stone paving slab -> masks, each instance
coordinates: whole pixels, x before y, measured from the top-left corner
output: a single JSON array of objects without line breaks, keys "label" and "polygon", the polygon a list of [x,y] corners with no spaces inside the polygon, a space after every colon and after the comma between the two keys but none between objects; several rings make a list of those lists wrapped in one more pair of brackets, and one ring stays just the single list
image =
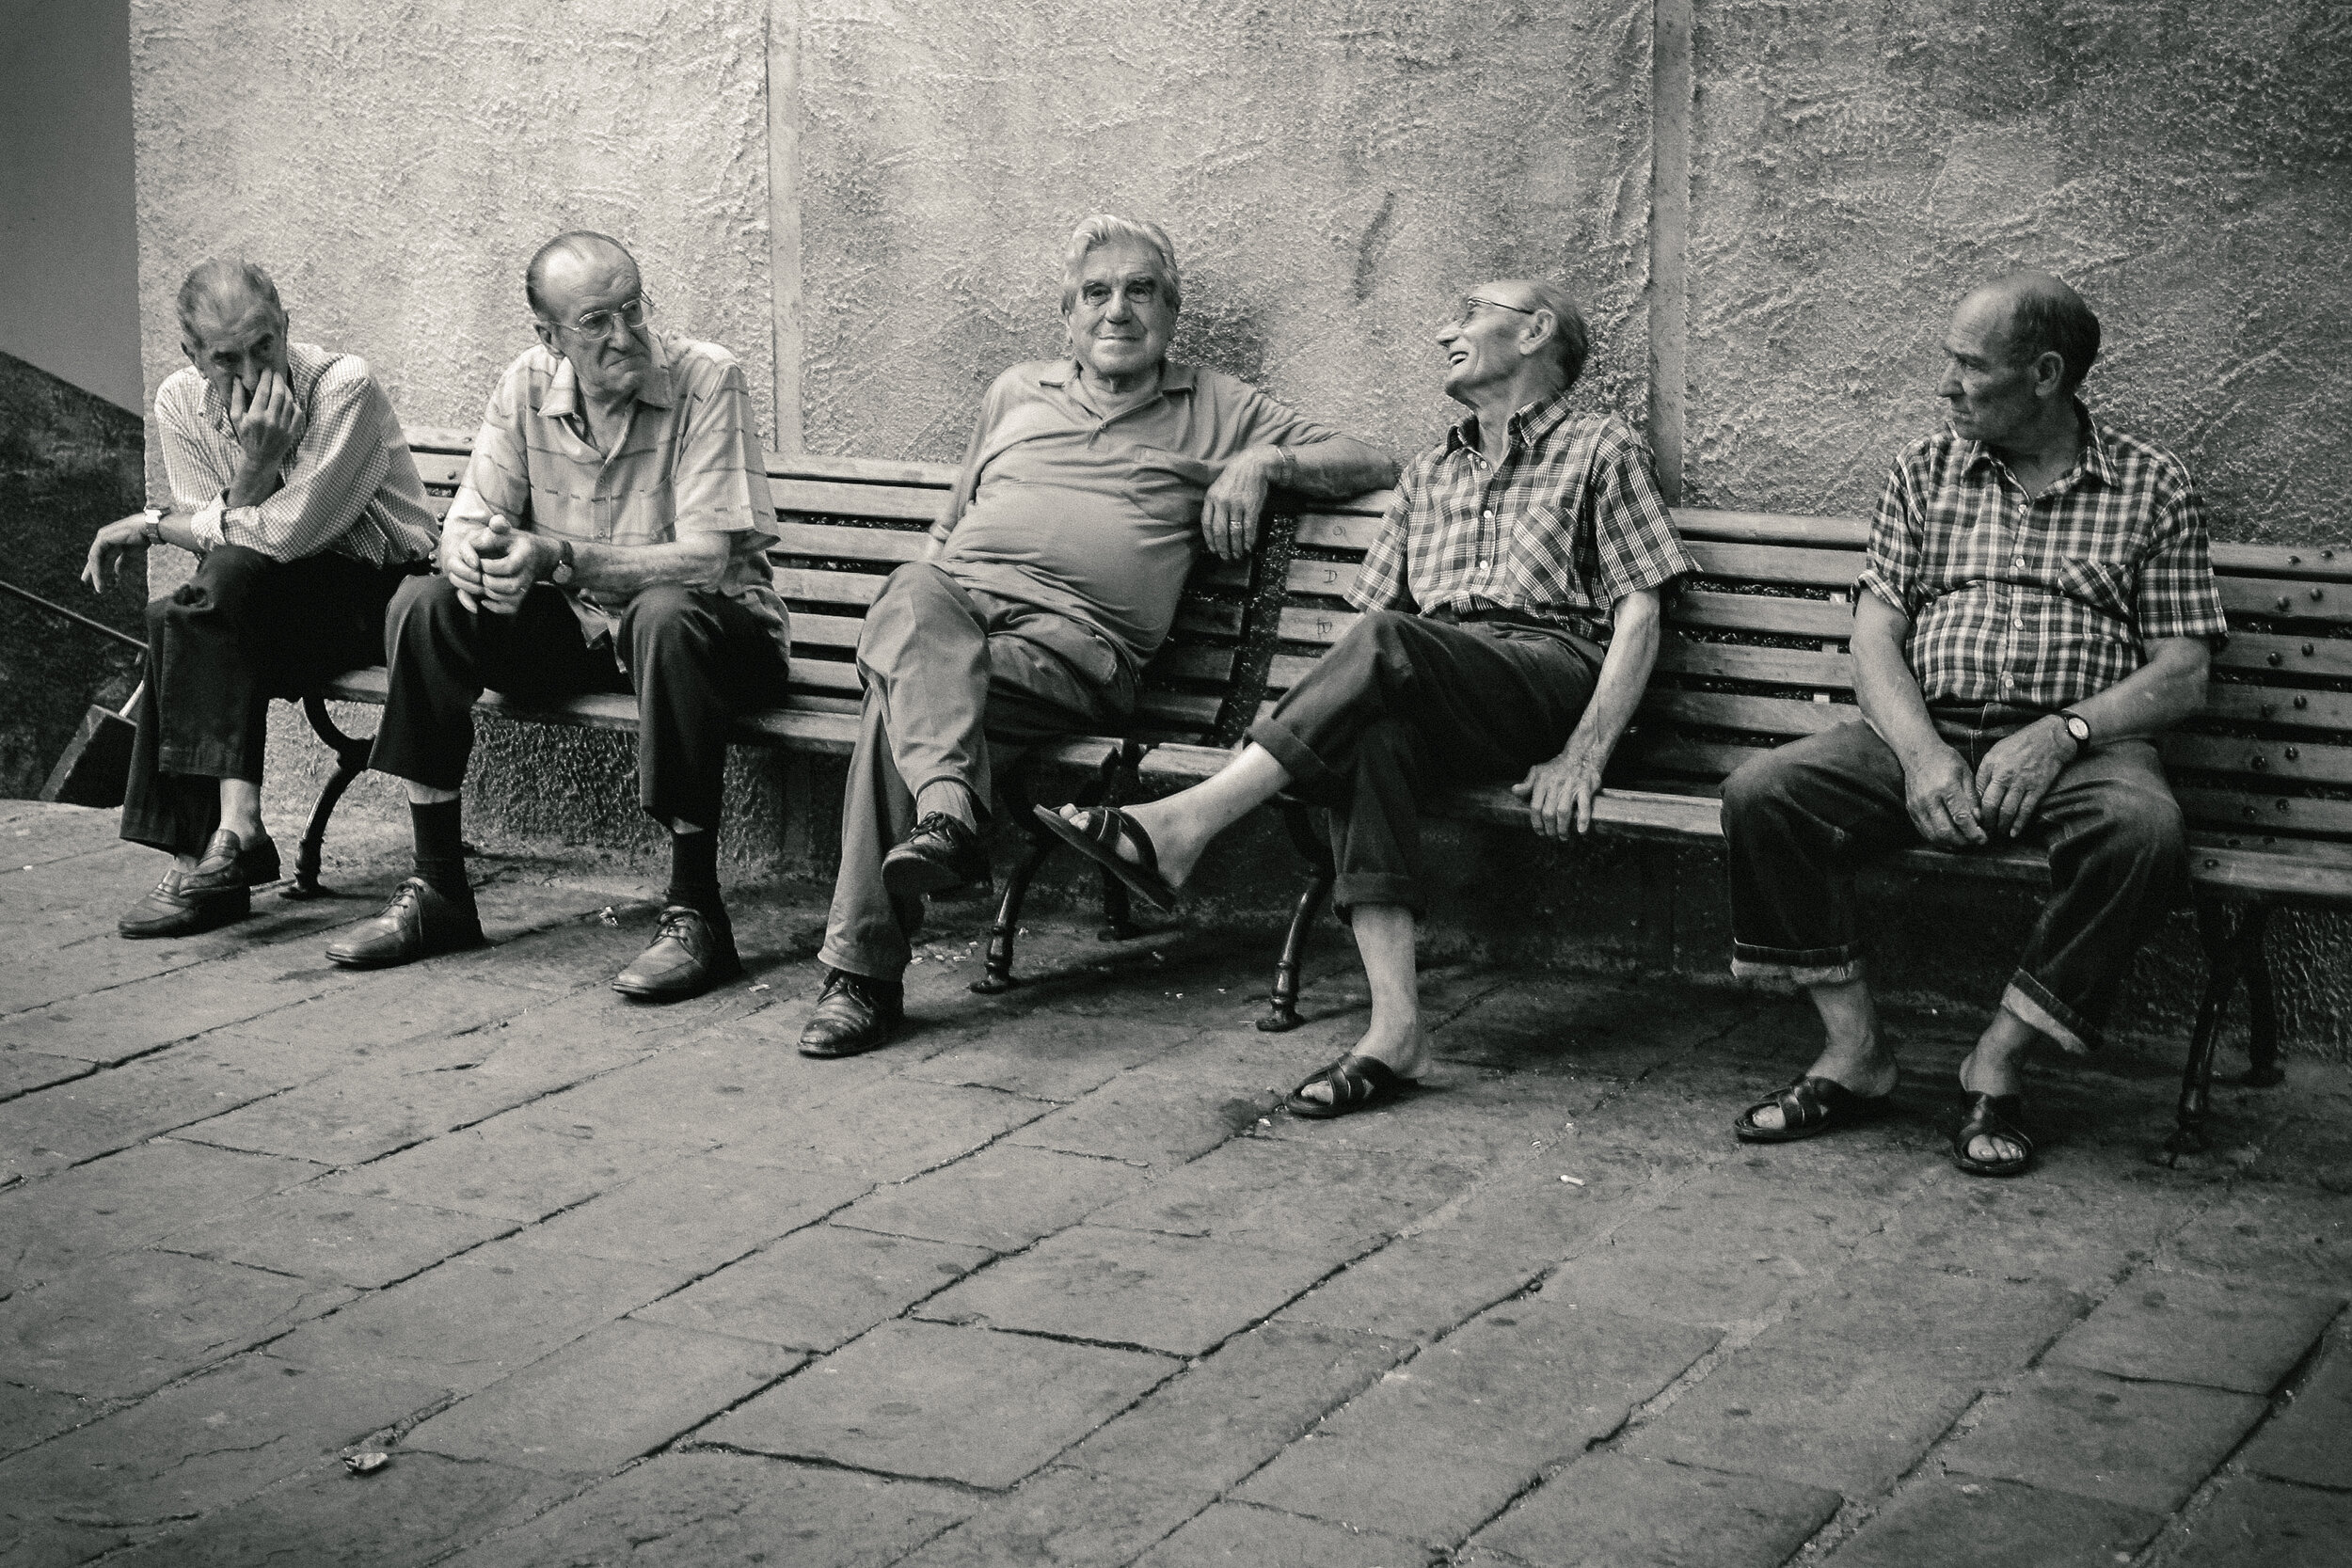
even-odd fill
[{"label": "stone paving slab", "polygon": [[1027,1124],[1009,1136],[1013,1143],[1158,1167],[1178,1166],[1225,1144],[1230,1138],[1277,1113],[1280,1096],[1266,1089],[1216,1084],[1206,1095],[1200,1083],[1188,1077],[1142,1069],[1120,1075],[1077,1102]]},{"label": "stone paving slab", "polygon": [[239,1266],[164,1254],[133,1252],[99,1260],[43,1287],[0,1303],[0,1339],[11,1375],[55,1391],[102,1399],[129,1398],[280,1335],[353,1299],[353,1291]]},{"label": "stone paving slab", "polygon": [[1144,1180],[1142,1171],[1119,1161],[1038,1149],[1008,1142],[984,1148],[966,1159],[866,1196],[837,1217],[841,1224],[885,1233],[986,1247],[1001,1253],[1016,1252],[1085,1218],[1088,1214],[1120,1198]]},{"label": "stone paving slab", "polygon": [[1066,1102],[1078,1099],[1129,1069],[1164,1057],[1194,1037],[1195,1029],[1178,1025],[1136,1023],[1112,1033],[1091,1020],[1038,1015],[1014,1031],[981,1023],[945,1040],[928,1039],[929,1052],[920,1062],[903,1069],[907,1077],[950,1085],[988,1087],[1034,1099]]},{"label": "stone paving slab", "polygon": [[2352,1275],[2352,1204],[2342,1192],[2249,1185],[2236,1188],[2166,1239],[2156,1257],[2161,1267],[2173,1272],[2258,1277],[2281,1283],[2300,1282],[2316,1291],[2342,1291]]},{"label": "stone paving slab", "polygon": [[1434,1544],[1459,1541],[1495,1513],[1542,1470],[1620,1427],[1632,1408],[1655,1395],[1714,1346],[1716,1334],[1656,1319],[1642,1322],[1532,1298],[1505,1303],[1391,1371],[1245,1482],[1234,1494],[1241,1500]]},{"label": "stone paving slab", "polygon": [[553,1475],[608,1473],[652,1451],[802,1366],[806,1356],[774,1346],[626,1319],[607,1324],[429,1418],[403,1439],[403,1448],[472,1461],[501,1463]]},{"label": "stone paving slab", "polygon": [[1081,1226],[1054,1236],[1025,1254],[1004,1259],[923,1304],[916,1315],[931,1321],[978,1324],[1102,1343],[1133,1345],[1184,1356],[1198,1356],[1278,1310],[1326,1273],[1329,1264],[1314,1257],[1182,1236]]},{"label": "stone paving slab", "polygon": [[1088,1568],[1128,1562],[1216,1500],[1216,1488],[1195,1481],[1164,1476],[1096,1476],[1080,1469],[1056,1467],[1042,1471],[1008,1495],[984,1502],[970,1519],[937,1537],[900,1562],[897,1568],[1003,1568],[1014,1564],[1049,1568]]},{"label": "stone paving slab", "polygon": [[752,1455],[702,1451],[662,1455],[604,1483],[530,1524],[498,1536],[449,1560],[453,1568],[714,1568],[764,1563],[797,1568],[888,1568],[923,1542],[963,1518],[975,1505],[969,1495],[954,1489],[793,1465]]},{"label": "stone paving slab", "polygon": [[0,1457],[18,1451],[96,1418],[102,1412],[99,1405],[71,1395],[0,1381]]},{"label": "stone paving slab", "polygon": [[2292,1400],[2257,1433],[2241,1457],[2249,1469],[2274,1478],[2352,1493],[2352,1338],[2339,1333],[2313,1372],[2293,1392]]},{"label": "stone paving slab", "polygon": [[746,1164],[711,1156],[690,1156],[632,1178],[521,1234],[521,1244],[689,1271],[697,1275],[716,1269],[787,1233],[821,1220],[866,1192],[866,1183],[855,1178]]},{"label": "stone paving slab", "polygon": [[1362,1253],[1471,1185],[1472,1174],[1461,1167],[1395,1156],[1334,1150],[1327,1151],[1272,1139],[1236,1138],[1091,1216],[1089,1224],[1200,1237],[1256,1246],[1286,1249],[1333,1264]]},{"label": "stone paving slab", "polygon": [[321,1191],[375,1197],[520,1222],[532,1222],[582,1202],[635,1175],[700,1150],[650,1139],[532,1125],[508,1114],[446,1134],[373,1162],[321,1179]]},{"label": "stone paving slab", "polygon": [[1246,1565],[1280,1564],[1285,1568],[1408,1568],[1436,1561],[1435,1551],[1396,1537],[1235,1502],[1225,1502],[1208,1510],[1137,1560],[1136,1568],[1242,1568]]},{"label": "stone paving slab", "polygon": [[0,1292],[30,1288],[80,1263],[149,1243],[236,1208],[254,1197],[287,1188],[319,1175],[318,1166],[269,1157],[221,1151],[163,1139],[0,1194]]},{"label": "stone paving slab", "polygon": [[0,1104],[0,1180],[38,1176],[128,1148],[158,1134],[204,1120],[275,1093],[298,1080],[281,1071],[255,1070],[208,1051],[174,1049],[58,1085],[46,1093]]},{"label": "stone paving slab", "polygon": [[1020,1481],[1180,1369],[1181,1362],[1154,1354],[930,1323],[891,1322],[704,1427],[695,1435],[705,1442],[785,1457],[818,1459],[866,1470],[1000,1489]]},{"label": "stone paving slab", "polygon": [[2104,1304],[2053,1345],[2045,1359],[2050,1364],[2080,1367],[2123,1378],[2189,1383],[2267,1395],[2310,1349],[2343,1305],[2342,1295],[2307,1295],[2271,1288],[2256,1291],[2230,1282],[2141,1271],[2123,1283]]},{"label": "stone paving slab", "polygon": [[637,1311],[640,1319],[702,1332],[729,1335],[817,1353],[829,1352],[950,1286],[993,1257],[986,1249],[886,1236],[832,1225],[815,1225],[800,1230]]},{"label": "stone paving slab", "polygon": [[1470,1562],[1482,1562],[1490,1553],[1511,1563],[1541,1564],[1546,1568],[1778,1568],[1836,1513],[1843,1499],[1833,1490],[1604,1452],[1578,1460],[1512,1504],[1508,1511],[1471,1538]]},{"label": "stone paving slab", "polygon": [[38,1089],[87,1075],[95,1070],[95,1064],[77,1058],[53,1054],[15,1046],[0,1046],[0,1102]]},{"label": "stone paving slab", "polygon": [[2221,1487],[2210,1505],[2179,1527],[2179,1541],[2164,1559],[2168,1568],[2341,1568],[2352,1532],[2352,1495],[2247,1477]]},{"label": "stone paving slab", "polygon": [[1411,1347],[1393,1339],[1315,1325],[1275,1323],[1235,1337],[1069,1451],[1067,1463],[1091,1472],[1145,1481],[1176,1474],[1220,1491],[1244,1478],[1395,1364]]},{"label": "stone paving slab", "polygon": [[365,1289],[380,1289],[453,1255],[514,1231],[514,1222],[303,1187],[258,1199],[224,1215],[173,1234],[154,1243],[158,1249]]},{"label": "stone paving slab", "polygon": [[730,1158],[849,1175],[872,1182],[900,1181],[965,1155],[1041,1117],[1052,1109],[1050,1103],[993,1089],[939,1085],[893,1077],[813,1104],[789,1105],[723,1143]]},{"label": "stone paving slab", "polygon": [[2265,1402],[2252,1396],[2183,1385],[2125,1382],[2085,1370],[2055,1367],[2020,1383],[2013,1392],[1990,1398],[1972,1430],[1947,1447],[1939,1456],[1947,1472],[2023,1481],[2161,1514],[2178,1507],[2265,1412]]},{"label": "stone paving slab", "polygon": [[1923,1476],[1855,1533],[1829,1560],[1840,1568],[1917,1568],[1930,1562],[1947,1568],[2111,1568],[2130,1561],[2164,1523],[2161,1514],[2058,1490],[2045,1490],[2012,1481],[1953,1476]]}]

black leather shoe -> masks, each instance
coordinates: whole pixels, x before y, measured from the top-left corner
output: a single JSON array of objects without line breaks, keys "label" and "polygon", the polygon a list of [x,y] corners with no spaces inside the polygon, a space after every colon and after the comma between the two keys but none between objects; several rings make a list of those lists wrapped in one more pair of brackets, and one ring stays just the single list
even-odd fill
[{"label": "black leather shoe", "polygon": [[280,873],[279,856],[274,842],[263,833],[250,845],[244,844],[237,833],[225,828],[215,831],[199,865],[183,878],[182,892],[191,897],[205,897],[234,892],[242,893],[278,879]]},{"label": "black leather shoe", "polygon": [[801,1054],[814,1058],[835,1058],[859,1054],[883,1045],[903,1022],[903,983],[884,981],[829,968],[825,986],[797,1045]]},{"label": "black leather shoe", "polygon": [[611,983],[613,990],[625,995],[647,1001],[675,1001],[697,995],[716,985],[739,977],[742,970],[728,918],[721,912],[715,918],[686,905],[668,905],[662,910],[657,937],[651,945]]},{"label": "black leather shoe", "polygon": [[174,865],[151,892],[119,917],[118,929],[127,939],[152,939],[194,935],[243,918],[250,912],[249,894],[242,884],[200,897],[190,895],[185,886],[189,874]]},{"label": "black leather shoe", "polygon": [[884,856],[882,872],[884,887],[893,900],[901,901],[918,895],[957,892],[976,883],[987,887],[993,871],[977,833],[958,819],[940,812],[922,816],[908,838]]},{"label": "black leather shoe", "polygon": [[484,941],[478,916],[469,896],[462,905],[439,893],[421,878],[412,876],[400,883],[382,913],[329,944],[326,954],[332,962],[347,968],[375,968],[395,966],[434,955],[479,945]]}]

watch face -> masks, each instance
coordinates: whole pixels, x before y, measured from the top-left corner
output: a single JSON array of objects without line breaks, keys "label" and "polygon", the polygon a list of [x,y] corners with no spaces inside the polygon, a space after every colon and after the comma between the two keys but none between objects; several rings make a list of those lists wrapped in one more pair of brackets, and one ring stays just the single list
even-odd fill
[{"label": "watch face", "polygon": [[2090,734],[2090,726],[2084,719],[2070,716],[2065,721],[2065,726],[2071,736],[2079,743],[2088,743]]}]

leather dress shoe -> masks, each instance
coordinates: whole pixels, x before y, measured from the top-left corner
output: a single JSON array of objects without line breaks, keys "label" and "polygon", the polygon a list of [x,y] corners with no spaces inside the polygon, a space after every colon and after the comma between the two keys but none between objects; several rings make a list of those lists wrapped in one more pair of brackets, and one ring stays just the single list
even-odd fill
[{"label": "leather dress shoe", "polygon": [[661,911],[657,939],[611,983],[614,991],[645,1001],[682,1001],[743,974],[728,918],[722,912],[713,916],[685,905],[668,905]]},{"label": "leather dress shoe", "polygon": [[395,966],[434,955],[478,945],[484,941],[477,912],[469,896],[463,904],[443,895],[420,877],[412,876],[399,884],[381,914],[363,923],[327,946],[326,957],[341,967],[367,969]]},{"label": "leather dress shoe", "polygon": [[799,1053],[813,1058],[835,1058],[858,1054],[883,1045],[903,1022],[903,983],[885,981],[830,968],[824,988],[799,1041]]},{"label": "leather dress shoe", "polygon": [[151,939],[194,935],[243,918],[250,912],[249,894],[243,883],[201,896],[191,895],[185,887],[190,874],[173,865],[151,892],[119,917],[118,931],[126,938]]},{"label": "leather dress shoe", "polygon": [[956,818],[941,812],[923,816],[909,837],[886,854],[881,870],[885,889],[895,902],[920,895],[956,893],[977,883],[985,889],[993,875],[984,847],[974,830]]},{"label": "leather dress shoe", "polygon": [[197,867],[183,877],[183,893],[197,897],[245,890],[277,880],[280,873],[279,855],[274,842],[264,832],[248,845],[234,832],[225,828],[216,830]]}]

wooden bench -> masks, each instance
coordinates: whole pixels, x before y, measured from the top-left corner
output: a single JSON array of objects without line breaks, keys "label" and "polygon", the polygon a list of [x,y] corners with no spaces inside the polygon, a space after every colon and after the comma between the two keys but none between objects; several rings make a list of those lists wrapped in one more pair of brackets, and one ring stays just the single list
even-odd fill
[{"label": "wooden bench", "polygon": [[[2278,1084],[2276,1006],[2262,943],[2273,909],[2352,904],[2352,547],[2218,546],[2213,555],[2233,636],[2217,658],[2204,712],[2162,739],[2162,752],[2191,830],[2193,899],[2208,962],[2178,1109],[2175,1152],[2205,1148],[2215,1036],[2221,1013],[2241,977],[2249,987],[2250,1085]],[[1717,799],[1724,777],[1758,751],[1856,718],[1847,641],[1867,525],[1859,520],[1677,509],[1677,521],[1702,570],[1677,598],[1644,707],[1615,756],[1595,815],[1605,830],[1672,840],[1720,838]],[[1380,496],[1298,520],[1263,703],[1285,691],[1356,619],[1342,599],[1378,521]],[[2010,848],[1961,855],[1921,847],[1891,857],[1906,871],[2047,884],[2047,859],[2036,849]],[[1293,829],[1312,867],[1285,946],[1273,1025],[1295,1019],[1295,977],[1307,929],[1332,884],[1329,860],[1302,824]],[[1526,808],[1502,785],[1457,791],[1434,803],[1437,816],[1471,821],[1526,824]]]},{"label": "wooden bench", "polygon": [[[2262,945],[2272,909],[2352,903],[2352,548],[2218,546],[2214,552],[2233,636],[2216,664],[2207,710],[2163,744],[2192,832],[2194,898],[2209,965],[2181,1096],[2176,1148],[2204,1148],[2216,1026],[2240,978],[2249,986],[2252,1084],[2278,1083],[2276,1010]],[[1866,525],[1854,520],[1682,509],[1676,515],[1703,571],[1677,598],[1650,691],[1594,809],[1599,831],[1665,843],[1720,838],[1717,792],[1724,776],[1757,750],[1854,718],[1846,641]],[[1037,764],[1089,769],[1082,800],[1113,800],[1145,781],[1175,787],[1214,774],[1249,722],[1298,679],[1356,618],[1343,598],[1389,498],[1378,493],[1272,519],[1259,553],[1247,563],[1204,562],[1185,590],[1174,634],[1147,672],[1135,721],[1122,735],[1076,737],[1041,750],[1005,778],[1019,821]],[[739,719],[739,742],[843,754],[854,745],[859,691],[852,657],[861,618],[895,565],[915,558],[954,479],[946,465],[771,455],[777,585],[792,610],[791,694],[787,705]],[[315,892],[325,824],[369,746],[336,730],[324,701],[383,702],[383,671],[348,673],[305,704],[312,724],[340,755],[298,852],[294,897]],[[1293,1028],[1305,943],[1333,882],[1330,862],[1303,808],[1287,806],[1284,818],[1311,869],[1285,938],[1263,1029]],[[1920,847],[1891,858],[1907,871],[2026,882],[2047,881],[2043,856],[2015,847],[1961,856]],[[1056,840],[1039,831],[1004,892],[978,991],[1010,987],[1021,901]],[[526,709],[485,694],[483,710],[525,721],[633,730],[634,700],[603,695]],[[471,444],[467,432],[412,429],[411,444],[437,512],[453,495]],[[1442,818],[1526,828],[1527,810],[1502,784],[1451,792],[1431,807]],[[1107,938],[1135,934],[1123,888],[1104,878]]]}]

